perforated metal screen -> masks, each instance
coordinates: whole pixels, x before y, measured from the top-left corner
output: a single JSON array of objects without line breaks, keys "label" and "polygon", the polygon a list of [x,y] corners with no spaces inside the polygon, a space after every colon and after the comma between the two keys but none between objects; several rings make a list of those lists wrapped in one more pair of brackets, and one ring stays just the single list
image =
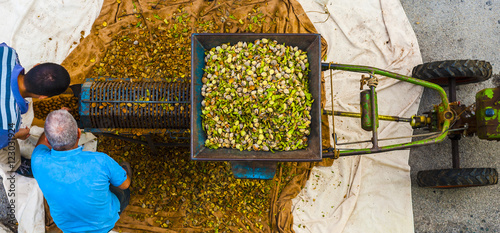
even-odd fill
[{"label": "perforated metal screen", "polygon": [[80,99],[80,113],[82,128],[142,128],[153,129],[157,128],[176,129],[190,128],[190,83],[144,82],[116,81],[96,81],[83,83]]}]

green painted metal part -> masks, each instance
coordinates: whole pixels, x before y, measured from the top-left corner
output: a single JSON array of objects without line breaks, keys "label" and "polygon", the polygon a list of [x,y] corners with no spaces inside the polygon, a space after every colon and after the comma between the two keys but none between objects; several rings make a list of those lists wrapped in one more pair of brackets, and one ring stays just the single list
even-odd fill
[{"label": "green painted metal part", "polygon": [[[372,131],[373,129],[372,114],[371,95],[370,90],[364,90],[360,92],[360,101],[361,121],[361,125],[364,130],[368,131]],[[376,92],[374,92],[375,100],[374,98],[375,104],[375,123],[377,128],[379,127],[378,106],[377,97]]]},{"label": "green painted metal part", "polygon": [[[379,115],[378,116],[379,120],[387,121],[404,122],[411,122],[411,118],[405,118],[397,116]],[[334,112],[335,116],[339,116],[357,118],[361,118],[361,114],[360,113],[348,112],[340,111],[336,111]],[[323,110],[323,114],[326,115],[332,115],[332,111],[330,110]]]},{"label": "green painted metal part", "polygon": [[500,87],[495,88],[488,88],[482,90],[476,94],[476,109],[477,131],[477,135],[480,139],[493,140],[500,140]]},{"label": "green painted metal part", "polygon": [[[438,110],[440,115],[451,110],[450,109],[447,95],[443,88],[438,85],[433,83],[388,71],[383,70],[372,67],[366,66],[339,64],[322,63],[322,71],[330,69],[347,71],[363,73],[367,73],[373,75],[380,75],[421,86],[435,90],[439,93],[441,100],[441,104]],[[368,154],[377,152],[381,152],[404,149],[419,146],[438,143],[444,140],[447,135],[451,120],[449,119],[443,119],[443,123],[441,133],[435,137],[425,139],[407,143],[403,143],[391,145],[372,148],[346,150],[340,151],[340,156],[344,156],[364,154]],[[329,153],[324,153],[322,157],[331,157]]]}]

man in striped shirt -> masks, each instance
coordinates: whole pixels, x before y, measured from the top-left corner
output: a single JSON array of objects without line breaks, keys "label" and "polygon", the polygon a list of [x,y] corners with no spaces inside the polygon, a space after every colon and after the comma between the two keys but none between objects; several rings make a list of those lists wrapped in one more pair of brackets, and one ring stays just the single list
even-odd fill
[{"label": "man in striped shirt", "polygon": [[[68,87],[70,83],[70,78],[66,69],[58,64],[50,63],[45,63],[37,65],[26,73],[20,63],[16,51],[4,43],[0,43],[0,149],[0,167],[5,171],[17,171],[21,174],[31,176],[30,161],[21,157],[18,143],[16,139],[24,140],[29,137],[29,128],[20,129],[21,121],[21,114],[28,112],[28,102],[23,98],[32,97],[30,98],[42,99],[63,93]],[[19,169],[21,162],[26,169]]]}]

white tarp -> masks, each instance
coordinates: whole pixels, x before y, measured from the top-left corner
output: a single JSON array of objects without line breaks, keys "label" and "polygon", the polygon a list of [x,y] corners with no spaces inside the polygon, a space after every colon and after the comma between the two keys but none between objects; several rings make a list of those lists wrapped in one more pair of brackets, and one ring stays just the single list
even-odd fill
[{"label": "white tarp", "polygon": [[[413,221],[410,176],[408,161],[409,151],[405,150],[372,155],[345,157],[335,160],[331,167],[315,167],[305,187],[293,201],[294,231],[302,232],[413,232]],[[416,37],[400,3],[398,0],[365,0],[361,1],[339,0],[298,0],[318,31],[328,41],[328,53],[327,62],[371,66],[405,75],[411,75],[412,68],[422,62]],[[379,77],[378,94],[379,114],[409,117],[417,112],[422,89],[421,87],[391,79]],[[344,111],[359,112],[359,93],[361,73],[333,71],[334,106],[336,111]],[[335,127],[339,143],[371,139],[371,133],[362,130],[359,119],[335,117]],[[380,122],[379,137],[383,138],[412,135],[412,129],[408,124],[400,123],[389,124]],[[330,71],[325,71],[327,100],[326,109],[331,111]],[[394,141],[386,141],[381,144],[406,142],[410,139]],[[332,124],[330,117],[330,129]]]},{"label": "white tarp", "polygon": [[[81,37],[89,34],[92,24],[99,14],[103,0],[74,0],[70,1],[44,0],[0,0],[0,14],[2,18],[2,24],[0,24],[0,43],[5,42],[17,51],[21,63],[27,71],[37,63],[52,62],[60,64],[66,57],[78,44]],[[8,201],[15,200],[15,217],[19,223],[18,228],[20,233],[29,232],[37,233],[45,231],[43,196],[37,184],[35,179],[15,175],[15,198]],[[32,128],[32,136],[23,143],[22,154],[29,158],[30,150],[43,130],[39,128]],[[86,149],[95,150],[96,142],[91,135],[82,137],[82,140],[87,140]],[[0,176],[3,176],[4,186],[8,191],[11,184],[8,179],[13,173],[0,171]],[[23,115],[23,125],[30,126],[33,115]]]}]

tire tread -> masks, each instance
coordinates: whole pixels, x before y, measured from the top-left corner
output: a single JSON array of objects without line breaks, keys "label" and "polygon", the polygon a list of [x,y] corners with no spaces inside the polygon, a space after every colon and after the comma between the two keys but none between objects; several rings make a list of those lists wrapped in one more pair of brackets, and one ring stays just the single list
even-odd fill
[{"label": "tire tread", "polygon": [[432,170],[422,171],[418,172],[417,177],[417,182],[420,187],[447,188],[460,187],[465,187],[480,186],[498,184],[498,172],[493,168],[463,168],[461,169],[446,169]]},{"label": "tire tread", "polygon": [[482,60],[446,60],[444,61],[440,61],[425,63],[414,67],[411,75],[415,78],[433,82],[433,81],[445,87],[448,83],[441,80],[444,78],[457,78],[457,85],[480,82],[487,80],[492,77],[492,67],[490,63]]}]

